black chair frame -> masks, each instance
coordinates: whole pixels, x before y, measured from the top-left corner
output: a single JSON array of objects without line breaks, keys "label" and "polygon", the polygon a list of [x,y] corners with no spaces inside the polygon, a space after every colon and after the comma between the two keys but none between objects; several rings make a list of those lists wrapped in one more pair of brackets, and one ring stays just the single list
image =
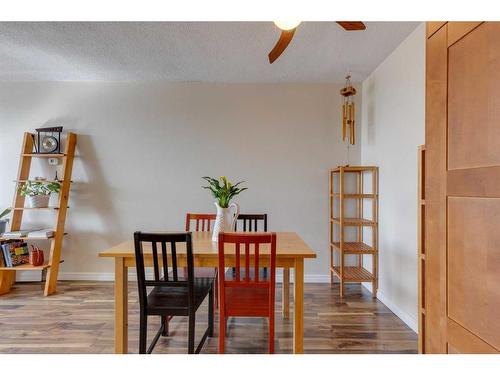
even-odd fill
[{"label": "black chair frame", "polygon": [[[212,337],[214,332],[214,311],[213,307],[214,291],[213,279],[201,278],[194,278],[194,265],[191,232],[171,233],[150,233],[134,232],[134,238],[140,312],[140,329],[139,354],[151,354],[160,336],[168,336],[168,316],[188,316],[189,325],[188,330],[188,354],[199,353],[207,337]],[[207,295],[209,299],[208,312],[208,327],[198,345],[196,349],[194,348],[195,330],[195,313]],[[176,249],[176,243],[186,243],[187,278],[179,278],[177,269],[178,257]],[[161,326],[146,351],[147,331],[147,316],[161,316]],[[154,280],[146,280],[143,246],[144,242],[151,243]],[[183,305],[154,305],[149,301],[159,295],[166,301],[173,301],[179,294],[183,296],[187,296],[186,300],[182,298]],[[154,287],[148,296],[147,287]],[[170,243],[170,255],[168,255],[167,243]],[[170,257],[171,262],[170,273],[168,261]],[[163,272],[163,277],[160,277],[160,266]],[[160,253],[157,245],[161,244]],[[171,299],[168,293],[173,294]]]}]

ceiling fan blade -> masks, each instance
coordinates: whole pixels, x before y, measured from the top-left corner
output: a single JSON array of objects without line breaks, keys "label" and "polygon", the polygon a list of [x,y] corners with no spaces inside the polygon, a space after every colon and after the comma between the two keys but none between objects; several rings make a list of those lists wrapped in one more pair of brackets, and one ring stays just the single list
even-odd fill
[{"label": "ceiling fan blade", "polygon": [[272,64],[283,52],[287,47],[291,41],[295,32],[296,28],[291,30],[284,30],[282,31],[279,39],[274,47],[268,55],[269,59],[269,62]]},{"label": "ceiling fan blade", "polygon": [[364,23],[359,21],[337,21],[337,23],[347,31],[351,31],[364,30],[366,29],[366,27]]}]

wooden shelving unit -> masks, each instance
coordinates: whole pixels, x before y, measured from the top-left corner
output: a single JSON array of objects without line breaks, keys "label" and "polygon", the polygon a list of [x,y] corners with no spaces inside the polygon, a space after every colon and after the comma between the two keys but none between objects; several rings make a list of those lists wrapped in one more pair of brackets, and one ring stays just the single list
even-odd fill
[{"label": "wooden shelving unit", "polygon": [[[57,212],[53,238],[31,238],[23,237],[24,240],[40,240],[44,239],[50,242],[50,252],[47,260],[43,265],[37,266],[33,266],[28,264],[15,267],[0,267],[0,295],[8,293],[15,281],[15,276],[16,270],[47,270],[44,292],[45,297],[56,292],[57,281],[59,266],[62,261],[61,256],[63,237],[67,234],[64,229],[68,206],[69,191],[71,184],[71,177],[77,137],[75,133],[68,133],[66,139],[64,153],[50,154],[43,154],[33,153],[33,134],[26,132],[24,136],[19,165],[18,175],[15,181],[16,185],[13,204],[10,231],[16,231],[21,229],[23,216],[24,211],[52,211]],[[18,193],[17,185],[30,180],[30,171],[32,158],[62,158],[62,170],[61,189],[59,195],[59,202],[57,207],[39,208],[32,209],[24,207],[25,198]],[[10,238],[0,237],[2,241]]]},{"label": "wooden shelving unit", "polygon": [[[372,295],[376,297],[378,286],[378,167],[372,166],[341,166],[330,170],[329,176],[330,232],[330,268],[331,284],[337,277],[340,282],[340,297],[344,296],[344,283],[353,282],[372,282]],[[363,266],[363,256],[371,256],[372,260],[371,272]],[[356,255],[356,265],[348,265],[346,261],[346,255]],[[370,217],[365,217],[365,201],[368,201],[371,211]],[[364,232],[365,228],[371,228],[371,241],[365,241],[367,236]],[[368,176],[370,178],[371,192],[365,192],[365,185]],[[347,229],[352,226],[351,240],[347,239]],[[347,214],[347,202],[351,202],[351,215]],[[352,183],[350,190],[347,185],[349,179]],[[335,259],[336,252],[339,259],[337,265]]]},{"label": "wooden shelving unit", "polygon": [[418,185],[417,210],[418,214],[417,227],[418,238],[417,242],[418,252],[418,323],[419,327],[418,344],[418,350],[421,354],[425,353],[425,336],[426,332],[425,327],[426,303],[425,292],[425,272],[426,268],[425,235],[425,155],[425,145],[418,146]]}]

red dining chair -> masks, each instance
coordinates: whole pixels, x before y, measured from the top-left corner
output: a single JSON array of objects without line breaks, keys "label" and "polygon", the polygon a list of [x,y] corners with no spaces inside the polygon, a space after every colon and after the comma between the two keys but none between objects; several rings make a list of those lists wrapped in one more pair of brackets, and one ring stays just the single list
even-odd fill
[{"label": "red dining chair", "polygon": [[[224,353],[224,346],[227,317],[267,317],[269,321],[269,353],[274,353],[274,329],[275,295],[276,249],[276,233],[219,233],[218,249],[219,263],[218,273],[219,277],[219,316],[220,320],[219,329],[219,353]],[[225,274],[226,258],[228,254],[235,254],[235,273],[233,278],[232,270]],[[269,278],[258,270],[261,263],[270,269]],[[268,245],[264,251],[260,245]]]}]

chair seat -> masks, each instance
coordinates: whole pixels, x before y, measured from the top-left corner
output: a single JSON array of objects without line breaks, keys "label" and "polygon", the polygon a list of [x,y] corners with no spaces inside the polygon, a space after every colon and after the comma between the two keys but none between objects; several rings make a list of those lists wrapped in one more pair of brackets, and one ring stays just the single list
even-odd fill
[{"label": "chair seat", "polygon": [[[226,316],[269,316],[269,290],[265,288],[226,287],[225,291],[226,305]],[[236,277],[235,270],[228,268],[225,273],[225,281],[235,281]],[[259,268],[259,281],[269,281],[269,270],[265,271],[263,268]],[[249,276],[251,280],[255,280],[255,268],[250,268]],[[245,268],[240,268],[240,281],[244,281],[245,275]]]},{"label": "chair seat", "polygon": [[[147,315],[188,315],[188,291],[187,287],[169,286],[155,286],[149,294],[147,300]],[[208,294],[215,279],[206,277],[196,277],[194,280],[194,308],[197,309],[201,304]]]},{"label": "chair seat", "polygon": [[225,287],[225,296],[226,316],[241,316],[250,317],[269,316],[269,288],[256,288],[234,287]]}]

